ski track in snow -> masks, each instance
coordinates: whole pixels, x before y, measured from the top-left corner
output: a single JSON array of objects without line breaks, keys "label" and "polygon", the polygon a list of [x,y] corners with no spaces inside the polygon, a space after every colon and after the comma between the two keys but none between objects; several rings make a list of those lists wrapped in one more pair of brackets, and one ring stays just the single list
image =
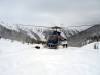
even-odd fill
[{"label": "ski track in snow", "polygon": [[70,47],[66,49],[60,49],[56,50],[43,48],[39,49],[35,49],[33,45],[22,44],[18,42],[12,42],[12,43],[8,40],[1,39],[0,42],[0,75],[100,75],[100,53],[99,49],[97,50],[95,50],[91,47],[90,49],[90,46],[93,46],[93,44],[86,46],[85,46],[81,48],[72,48]]}]

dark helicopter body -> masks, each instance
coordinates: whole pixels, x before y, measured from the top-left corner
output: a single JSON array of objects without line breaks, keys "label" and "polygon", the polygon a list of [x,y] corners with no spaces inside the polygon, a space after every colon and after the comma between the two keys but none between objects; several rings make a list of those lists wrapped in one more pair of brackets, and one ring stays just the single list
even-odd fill
[{"label": "dark helicopter body", "polygon": [[[56,27],[53,28],[52,32],[48,35],[48,39],[47,39],[47,47],[51,49],[57,49],[59,45],[61,45],[62,41],[65,41],[66,40],[64,37],[61,36],[61,31],[58,31],[58,28]],[[59,30],[60,30],[60,29]]]},{"label": "dark helicopter body", "polygon": [[58,44],[59,44],[59,40],[58,37],[60,36],[60,32],[55,31],[50,35],[49,36],[47,42],[47,46],[50,48],[57,48]]}]

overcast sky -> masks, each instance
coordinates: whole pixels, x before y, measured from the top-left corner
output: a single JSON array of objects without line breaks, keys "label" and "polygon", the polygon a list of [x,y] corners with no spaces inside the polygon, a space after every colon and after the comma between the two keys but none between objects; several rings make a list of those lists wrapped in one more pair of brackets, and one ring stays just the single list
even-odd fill
[{"label": "overcast sky", "polygon": [[91,24],[100,23],[100,0],[0,0],[0,20],[2,20],[7,23],[14,24],[44,24],[61,24],[72,25],[87,24]]}]

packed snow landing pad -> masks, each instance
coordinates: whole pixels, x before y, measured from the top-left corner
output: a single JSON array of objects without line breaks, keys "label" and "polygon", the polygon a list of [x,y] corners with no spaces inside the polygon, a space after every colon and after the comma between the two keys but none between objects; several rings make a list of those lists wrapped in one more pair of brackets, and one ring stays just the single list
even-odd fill
[{"label": "packed snow landing pad", "polygon": [[66,49],[59,49],[55,50],[51,49],[45,49],[43,48],[39,49],[35,49],[33,45],[21,44],[23,43],[16,42],[12,42],[8,40],[1,39],[0,42],[0,75],[100,75],[100,50],[95,50],[91,48],[89,50],[89,47],[93,44],[80,48],[72,48],[70,47]]}]

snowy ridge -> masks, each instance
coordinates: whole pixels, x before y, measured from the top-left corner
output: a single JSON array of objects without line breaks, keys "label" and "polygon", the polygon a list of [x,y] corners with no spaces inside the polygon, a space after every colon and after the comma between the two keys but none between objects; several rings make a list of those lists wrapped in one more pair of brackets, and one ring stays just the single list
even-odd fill
[{"label": "snowy ridge", "polygon": [[3,26],[9,29],[14,30],[18,32],[20,32],[20,30],[24,30],[30,37],[35,39],[36,40],[45,40],[43,33],[42,33],[44,29],[43,27],[40,28],[32,26],[27,26],[20,24],[12,24],[14,25],[6,24],[0,24]]},{"label": "snowy ridge", "polygon": [[18,31],[17,26],[17,25],[12,24],[14,25],[2,22],[0,22],[0,25],[5,27],[9,29]]},{"label": "snowy ridge", "polygon": [[[30,25],[16,24],[10,25],[12,24],[6,24],[2,23],[1,25],[9,29],[14,30],[18,32],[24,31],[24,33],[30,36],[30,37],[36,39],[34,40],[38,40],[45,41],[46,40],[46,36],[48,35],[45,35],[49,32],[46,33],[45,31],[48,31],[48,29],[44,27],[40,26],[41,27],[36,26],[32,25],[34,26]],[[62,28],[64,29],[63,33],[64,32],[63,36],[65,34],[64,38],[65,36],[67,38],[72,36],[80,32],[89,28],[90,27],[92,26],[84,26],[80,27],[82,26],[76,27],[78,26],[74,27],[76,26],[72,27],[69,26],[69,27]]]},{"label": "snowy ridge", "polygon": [[76,30],[80,32],[85,30],[95,25],[79,25],[81,26],[77,25],[79,26],[70,26],[63,29],[68,30]]}]

